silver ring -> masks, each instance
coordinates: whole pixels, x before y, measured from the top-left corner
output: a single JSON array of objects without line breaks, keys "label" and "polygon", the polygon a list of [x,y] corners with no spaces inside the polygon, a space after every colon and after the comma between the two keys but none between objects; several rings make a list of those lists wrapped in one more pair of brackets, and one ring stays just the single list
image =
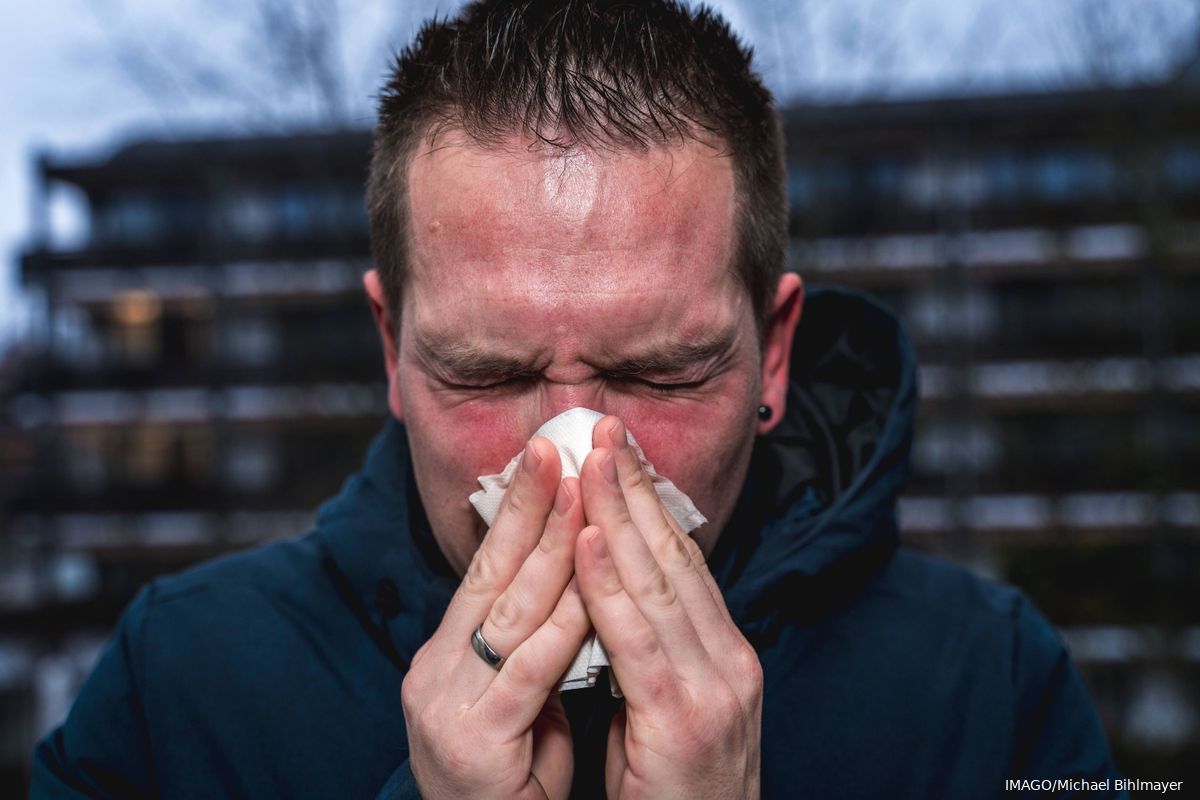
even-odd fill
[{"label": "silver ring", "polygon": [[500,669],[505,659],[496,652],[484,639],[481,632],[482,624],[474,630],[471,636],[471,643],[474,650],[488,665],[498,670]]}]

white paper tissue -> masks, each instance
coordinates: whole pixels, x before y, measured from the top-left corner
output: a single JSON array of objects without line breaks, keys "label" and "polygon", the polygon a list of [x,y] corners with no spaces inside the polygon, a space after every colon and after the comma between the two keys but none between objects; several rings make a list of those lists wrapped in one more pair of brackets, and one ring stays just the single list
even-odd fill
[{"label": "white paper tissue", "polygon": [[[549,440],[558,448],[563,477],[578,476],[585,458],[592,448],[592,432],[595,425],[604,415],[591,409],[573,408],[547,421],[534,433]],[[707,521],[688,497],[669,480],[656,472],[631,434],[627,433],[629,443],[639,457],[663,503],[685,532],[690,532]],[[560,684],[560,692],[593,686],[601,667],[608,665],[607,655],[598,638],[593,634],[584,643]],[[480,476],[478,480],[482,488],[470,495],[469,500],[489,527],[497,516],[503,496],[519,463],[521,453],[517,452],[500,474]],[[620,694],[614,681],[611,685],[614,695]]]}]

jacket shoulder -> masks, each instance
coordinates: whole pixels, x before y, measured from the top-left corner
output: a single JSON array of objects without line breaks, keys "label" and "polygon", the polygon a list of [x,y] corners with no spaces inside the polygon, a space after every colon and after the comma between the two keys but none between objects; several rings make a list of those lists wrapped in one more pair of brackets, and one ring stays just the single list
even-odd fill
[{"label": "jacket shoulder", "polygon": [[1015,625],[1037,627],[1037,621],[1056,639],[1053,629],[1035,608],[1027,596],[1017,588],[980,575],[963,566],[940,557],[905,547],[900,547],[880,578],[876,589],[906,604],[915,606],[925,614],[949,623],[992,625],[1010,628]]},{"label": "jacket shoulder", "polygon": [[911,599],[925,607],[933,620],[948,623],[946,636],[969,638],[963,631],[976,631],[992,653],[1002,658],[1004,684],[992,683],[1010,697],[1014,716],[1010,776],[1033,778],[1080,776],[1093,780],[1118,777],[1100,720],[1083,681],[1061,636],[1052,624],[1020,590],[975,575],[964,568],[938,558],[906,550],[898,551],[897,576],[906,583]]},{"label": "jacket shoulder", "polygon": [[153,583],[154,607],[162,608],[181,602],[196,594],[219,594],[224,592],[269,591],[273,594],[290,594],[299,586],[310,586],[322,574],[320,549],[315,532],[301,536],[275,541],[201,562],[175,574],[156,579]]},{"label": "jacket shoulder", "polygon": [[1062,663],[1070,660],[1067,645],[1053,624],[1036,607],[1035,603],[1019,588],[981,576],[964,567],[939,557],[903,547],[897,550],[887,586],[917,605],[930,618],[941,621],[951,629],[959,625],[988,633],[1011,648],[1014,684],[1061,669]]},{"label": "jacket shoulder", "polygon": [[137,619],[142,657],[148,668],[147,691],[170,690],[182,683],[193,683],[196,671],[202,668],[215,676],[225,675],[234,684],[256,683],[314,647],[344,648],[353,644],[355,627],[345,625],[340,598],[322,564],[322,550],[314,533],[296,538],[281,540],[204,562],[177,574],[156,579],[146,588]]},{"label": "jacket shoulder", "polygon": [[[986,578],[948,560],[902,546],[850,610],[844,621],[860,632],[871,632],[874,645],[910,668],[912,679],[940,663],[942,676],[962,681],[983,683],[1021,705],[1037,702],[1030,695],[1071,661],[1065,643],[1052,624],[1020,589]],[[947,672],[944,665],[961,661],[971,668]]]}]

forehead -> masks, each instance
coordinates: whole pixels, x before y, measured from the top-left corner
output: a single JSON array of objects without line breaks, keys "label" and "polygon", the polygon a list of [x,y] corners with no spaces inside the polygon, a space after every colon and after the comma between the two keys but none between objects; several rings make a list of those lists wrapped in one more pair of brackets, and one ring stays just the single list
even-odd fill
[{"label": "forehead", "polygon": [[410,292],[446,294],[482,281],[492,292],[632,294],[681,281],[711,291],[730,282],[733,249],[734,179],[729,157],[701,142],[637,151],[600,152],[583,148],[567,151],[530,149],[529,142],[516,136],[498,146],[483,147],[452,131],[416,153],[409,166]]},{"label": "forehead", "polygon": [[536,152],[517,139],[502,147],[481,147],[463,138],[445,137],[413,158],[409,173],[411,245],[402,323],[411,333],[504,353],[515,358],[554,364],[589,363],[742,326],[750,317],[748,299],[732,272],[734,183],[729,159],[700,142],[642,152]]}]

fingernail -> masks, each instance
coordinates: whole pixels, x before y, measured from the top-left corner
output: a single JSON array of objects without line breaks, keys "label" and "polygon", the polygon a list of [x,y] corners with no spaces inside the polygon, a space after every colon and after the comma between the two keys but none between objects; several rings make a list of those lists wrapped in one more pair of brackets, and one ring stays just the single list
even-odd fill
[{"label": "fingernail", "polygon": [[605,454],[605,457],[601,464],[601,470],[606,480],[611,484],[616,485],[618,479],[615,461],[611,452]]},{"label": "fingernail", "polygon": [[533,446],[532,440],[527,443],[522,461],[522,467],[526,473],[532,475],[536,473],[537,469],[541,462],[541,458],[537,453]]},{"label": "fingernail", "polygon": [[601,530],[597,529],[593,534],[589,542],[589,546],[596,558],[603,560],[608,558],[608,553],[603,534]]},{"label": "fingernail", "polygon": [[610,437],[614,447],[619,450],[628,446],[626,430],[622,422],[618,421],[610,431]]},{"label": "fingernail", "polygon": [[565,516],[569,510],[573,502],[573,498],[565,482],[560,482],[556,496],[554,508],[556,514],[560,516]]}]

